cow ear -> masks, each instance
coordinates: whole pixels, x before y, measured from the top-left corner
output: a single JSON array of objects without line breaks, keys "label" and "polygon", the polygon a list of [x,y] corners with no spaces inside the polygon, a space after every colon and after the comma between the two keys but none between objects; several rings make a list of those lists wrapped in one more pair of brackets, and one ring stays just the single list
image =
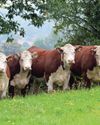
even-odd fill
[{"label": "cow ear", "polygon": [[81,45],[76,45],[75,47],[75,51],[80,51],[82,47]]},{"label": "cow ear", "polygon": [[32,58],[37,58],[38,57],[38,53],[37,52],[33,52],[32,54]]},{"label": "cow ear", "polygon": [[97,46],[93,46],[95,47],[91,49],[91,51],[96,52],[97,48],[96,50]]},{"label": "cow ear", "polygon": [[92,48],[91,50],[91,54],[94,55],[96,52],[96,48]]},{"label": "cow ear", "polygon": [[96,52],[96,48],[92,48],[91,51],[92,52]]},{"label": "cow ear", "polygon": [[10,58],[12,61],[12,55],[8,55],[6,58],[7,62]]},{"label": "cow ear", "polygon": [[15,57],[18,61],[19,60],[21,55],[22,54],[18,53],[14,55],[14,59]]},{"label": "cow ear", "polygon": [[63,50],[59,47],[55,49],[60,53],[63,53]]}]

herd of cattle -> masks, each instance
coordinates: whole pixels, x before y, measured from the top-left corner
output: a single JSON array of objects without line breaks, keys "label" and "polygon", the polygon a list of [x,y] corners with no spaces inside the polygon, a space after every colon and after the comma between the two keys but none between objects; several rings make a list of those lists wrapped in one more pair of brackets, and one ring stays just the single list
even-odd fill
[{"label": "herd of cattle", "polygon": [[0,98],[5,98],[8,94],[10,97],[14,97],[14,93],[15,88],[19,89],[22,95],[25,96],[27,88],[30,89],[30,85],[35,84],[36,84],[36,89],[33,88],[33,92],[35,90],[37,91],[40,85],[41,80],[45,81],[47,87],[47,91],[50,92],[54,90],[53,85],[56,84],[63,87],[63,90],[70,90],[75,82],[75,77],[72,75],[82,77],[84,82],[84,86],[87,88],[91,88],[91,82],[94,81],[100,81],[100,46],[85,46],[77,45],[79,46],[74,46],[70,44],[66,44],[65,46],[53,49],[54,50],[47,50],[33,46],[27,50],[20,53],[7,56],[3,53],[1,51],[0,56]]}]

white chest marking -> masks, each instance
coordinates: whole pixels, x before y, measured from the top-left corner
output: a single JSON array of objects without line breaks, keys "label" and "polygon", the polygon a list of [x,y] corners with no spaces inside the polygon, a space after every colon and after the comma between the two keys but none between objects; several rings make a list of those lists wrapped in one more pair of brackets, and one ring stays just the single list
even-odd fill
[{"label": "white chest marking", "polygon": [[69,73],[69,71],[63,70],[62,66],[60,66],[57,70],[56,72],[52,73],[50,77],[49,76],[49,80],[53,82],[53,83],[57,83],[59,85],[63,85],[66,80],[67,77]]},{"label": "white chest marking", "polygon": [[94,69],[92,71],[88,70],[87,73],[87,77],[92,80],[95,81],[100,81],[100,67],[94,67]]},{"label": "white chest marking", "polygon": [[70,72],[69,68],[65,70],[64,71],[61,65],[57,70],[56,72],[52,73],[50,77],[49,78],[48,82],[46,83],[48,87],[48,92],[51,91],[53,91],[53,83],[55,83],[59,85],[59,86],[63,86],[63,90],[65,90],[69,89],[68,83],[69,81],[70,76]]},{"label": "white chest marking", "polygon": [[13,80],[11,81],[11,85],[15,86],[21,89],[23,88],[28,84],[30,76],[27,77],[28,73],[29,72],[22,72],[20,73],[15,75]]}]

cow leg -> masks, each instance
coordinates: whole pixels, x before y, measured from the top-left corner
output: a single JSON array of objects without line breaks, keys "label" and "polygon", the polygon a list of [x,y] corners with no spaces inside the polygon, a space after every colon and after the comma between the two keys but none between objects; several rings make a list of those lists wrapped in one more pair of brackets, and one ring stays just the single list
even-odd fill
[{"label": "cow leg", "polygon": [[34,80],[33,89],[33,94],[38,94],[39,93],[40,83],[38,80]]},{"label": "cow leg", "polygon": [[[26,92],[28,96],[28,92],[29,94],[30,92],[33,87],[33,83],[34,81],[32,76],[31,76],[27,85],[27,92]],[[32,90],[32,92],[33,92],[33,91]]]},{"label": "cow leg", "polygon": [[49,74],[47,80],[49,81],[46,83],[48,90],[48,92],[53,92],[53,85],[52,76],[49,77]]},{"label": "cow leg", "polygon": [[2,93],[1,98],[5,98],[7,95],[8,90],[8,86],[9,85],[5,86],[5,88],[3,92]]},{"label": "cow leg", "polygon": [[85,82],[85,87],[90,89],[91,85],[91,82],[85,74],[84,78]]},{"label": "cow leg", "polygon": [[9,88],[9,96],[13,98],[14,96],[14,86],[10,85]]},{"label": "cow leg", "polygon": [[74,88],[73,87],[73,85],[75,81],[73,75],[70,76],[69,85],[70,89]]},{"label": "cow leg", "polygon": [[45,84],[47,84],[48,90],[48,92],[53,92],[53,84],[50,80]]},{"label": "cow leg", "polygon": [[26,92],[27,84],[24,89],[21,89],[21,96],[22,94],[24,98],[26,94]]},{"label": "cow leg", "polygon": [[67,75],[67,77],[65,81],[63,86],[63,90],[69,90],[69,86],[70,74],[70,70]]},{"label": "cow leg", "polygon": [[5,98],[6,96],[6,91],[4,91],[1,96],[1,98]]},{"label": "cow leg", "polygon": [[10,81],[9,88],[9,96],[13,98],[14,96],[14,81]]},{"label": "cow leg", "polygon": [[86,89],[87,88],[91,89],[89,88],[91,88],[91,83],[89,79],[87,79]]},{"label": "cow leg", "polygon": [[45,74],[45,78],[47,87],[47,91],[50,92],[54,91],[53,90],[53,86],[52,77],[51,78],[50,74]]}]

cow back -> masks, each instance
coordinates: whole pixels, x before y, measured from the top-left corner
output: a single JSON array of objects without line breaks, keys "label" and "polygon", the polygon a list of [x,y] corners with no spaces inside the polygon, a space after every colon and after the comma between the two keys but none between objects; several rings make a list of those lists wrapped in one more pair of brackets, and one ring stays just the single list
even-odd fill
[{"label": "cow back", "polygon": [[95,54],[92,50],[96,48],[93,46],[83,46],[78,50],[76,51],[75,56],[75,64],[72,65],[71,70],[72,72],[78,75],[80,75],[85,72],[87,72],[88,69],[91,70],[95,67],[93,66],[96,66],[96,63]]}]

